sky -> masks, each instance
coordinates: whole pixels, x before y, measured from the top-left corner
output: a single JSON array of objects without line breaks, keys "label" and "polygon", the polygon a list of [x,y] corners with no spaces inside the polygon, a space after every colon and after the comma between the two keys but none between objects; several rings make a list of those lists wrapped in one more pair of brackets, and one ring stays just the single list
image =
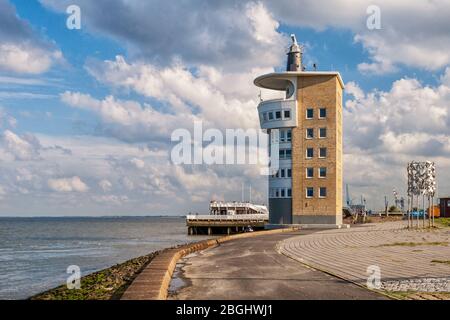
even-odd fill
[{"label": "sky", "polygon": [[[202,121],[204,128],[226,129],[230,128],[259,129],[257,109],[259,89],[253,85],[253,79],[262,74],[283,70],[292,32],[304,46],[304,64],[309,71],[316,62],[319,71],[339,71],[345,83],[344,108],[344,180],[355,203],[363,196],[374,211],[384,206],[384,195],[393,203],[393,187],[404,197],[406,186],[406,163],[413,160],[435,161],[438,179],[438,196],[450,196],[450,0],[434,1],[378,0],[380,28],[368,28],[367,21],[374,13],[368,9],[372,1],[341,0],[221,1],[195,0],[188,1],[88,0],[0,0],[0,216],[181,215],[190,212],[207,212],[209,200],[242,200],[241,186],[245,184],[245,199],[249,199],[249,188],[254,202],[267,203],[267,177],[261,175],[258,165],[175,165],[170,158],[172,147],[171,134],[178,128],[192,129],[194,121]],[[67,9],[71,4],[80,7],[80,29],[67,28]],[[274,93],[263,91],[262,98],[269,98]]]}]

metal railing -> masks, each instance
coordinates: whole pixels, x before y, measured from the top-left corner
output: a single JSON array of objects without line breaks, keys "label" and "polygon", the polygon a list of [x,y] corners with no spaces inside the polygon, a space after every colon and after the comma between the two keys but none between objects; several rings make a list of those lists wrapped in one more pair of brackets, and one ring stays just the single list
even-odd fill
[{"label": "metal railing", "polygon": [[235,221],[239,221],[244,220],[253,221],[268,220],[270,215],[266,214],[239,214],[237,215],[187,215],[186,218],[188,220],[214,220]]}]

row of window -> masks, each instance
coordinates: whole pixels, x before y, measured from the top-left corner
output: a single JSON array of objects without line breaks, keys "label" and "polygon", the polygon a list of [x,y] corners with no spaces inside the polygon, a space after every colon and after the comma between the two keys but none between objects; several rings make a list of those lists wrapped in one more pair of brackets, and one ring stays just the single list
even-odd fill
[{"label": "row of window", "polygon": [[272,175],[272,178],[291,178],[292,176],[292,169],[290,168],[282,168],[277,171],[277,172]]},{"label": "row of window", "polygon": [[[327,116],[327,109],[325,108],[319,108],[319,113],[318,118],[321,119],[325,119]],[[307,108],[306,111],[306,119],[314,119],[314,109],[312,108]]]},{"label": "row of window", "polygon": [[[306,187],[306,198],[314,198],[315,189],[312,187]],[[319,198],[325,198],[327,195],[327,188],[325,187],[319,187]]]},{"label": "row of window", "polygon": [[[292,159],[292,151],[289,147],[285,149],[279,149],[279,159],[281,160]],[[320,147],[318,157],[322,159],[327,157],[327,148],[325,147]],[[314,148],[310,147],[311,148],[306,148],[306,159],[310,159],[314,158]]]},{"label": "row of window", "polygon": [[[314,156],[314,148],[310,147],[312,148],[306,148],[306,158],[309,159],[313,158]],[[319,149],[319,158],[326,158],[327,156],[327,149],[326,147],[322,147],[320,148]]]},{"label": "row of window", "polygon": [[283,120],[287,120],[291,119],[291,111],[290,109],[287,109],[283,110],[263,112],[263,120],[264,122],[269,121]]},{"label": "row of window", "polygon": [[[269,191],[269,198],[291,198],[292,196],[292,189],[290,188],[270,188]],[[315,191],[314,187],[306,187],[306,198],[314,198]],[[327,196],[327,188],[325,187],[319,187],[319,192],[318,197],[321,198],[326,198]]]},{"label": "row of window", "polygon": [[[327,128],[323,127],[318,129],[318,137],[321,138],[326,138],[327,136]],[[314,128],[307,128],[306,131],[306,139],[313,139],[315,135],[314,132]]]},{"label": "row of window", "polygon": [[291,198],[292,196],[292,189],[290,188],[270,188],[269,191],[269,198]]},{"label": "row of window", "polygon": [[[277,172],[272,175],[272,178],[292,178],[292,169],[290,168],[280,168]],[[317,168],[319,178],[326,178],[327,176],[327,168],[325,167],[319,167],[321,168]],[[314,171],[315,171],[313,167],[307,167],[306,170],[306,178],[310,179],[315,177],[314,176]]]},{"label": "row of window", "polygon": [[[327,168],[325,167],[321,167],[317,169],[318,173],[318,177],[321,178],[326,178],[327,176]],[[308,178],[309,179],[314,178],[314,171],[315,171],[313,167],[309,167],[307,168],[306,169],[306,178]]]}]

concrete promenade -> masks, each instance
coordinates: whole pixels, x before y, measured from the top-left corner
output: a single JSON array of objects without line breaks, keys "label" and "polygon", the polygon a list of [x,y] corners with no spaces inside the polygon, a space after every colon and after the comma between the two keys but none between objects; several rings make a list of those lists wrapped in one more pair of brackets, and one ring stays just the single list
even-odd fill
[{"label": "concrete promenade", "polygon": [[348,229],[320,231],[312,234],[292,237],[285,239],[278,244],[278,251],[283,254],[315,268],[326,271],[343,278],[364,285],[368,278],[367,267],[373,265],[379,267],[381,272],[382,289],[389,291],[409,291],[407,290],[434,292],[450,291],[450,229],[440,229],[431,231],[407,229],[404,221],[364,225]]},{"label": "concrete promenade", "polygon": [[189,255],[180,260],[178,266],[182,271],[178,276],[185,282],[185,286],[170,295],[168,299],[311,299],[386,299],[386,297],[330,275],[307,267],[292,259],[277,252],[277,244],[284,240],[301,235],[297,238],[312,236],[311,231],[301,231],[293,233],[265,235],[230,241],[215,247],[200,251]]}]

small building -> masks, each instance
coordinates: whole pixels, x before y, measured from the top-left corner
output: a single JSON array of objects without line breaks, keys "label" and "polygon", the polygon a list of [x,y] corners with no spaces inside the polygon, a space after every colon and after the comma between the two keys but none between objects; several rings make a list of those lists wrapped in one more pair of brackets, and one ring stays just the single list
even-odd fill
[{"label": "small building", "polygon": [[444,198],[440,198],[440,217],[450,217],[450,197],[446,197]]}]

